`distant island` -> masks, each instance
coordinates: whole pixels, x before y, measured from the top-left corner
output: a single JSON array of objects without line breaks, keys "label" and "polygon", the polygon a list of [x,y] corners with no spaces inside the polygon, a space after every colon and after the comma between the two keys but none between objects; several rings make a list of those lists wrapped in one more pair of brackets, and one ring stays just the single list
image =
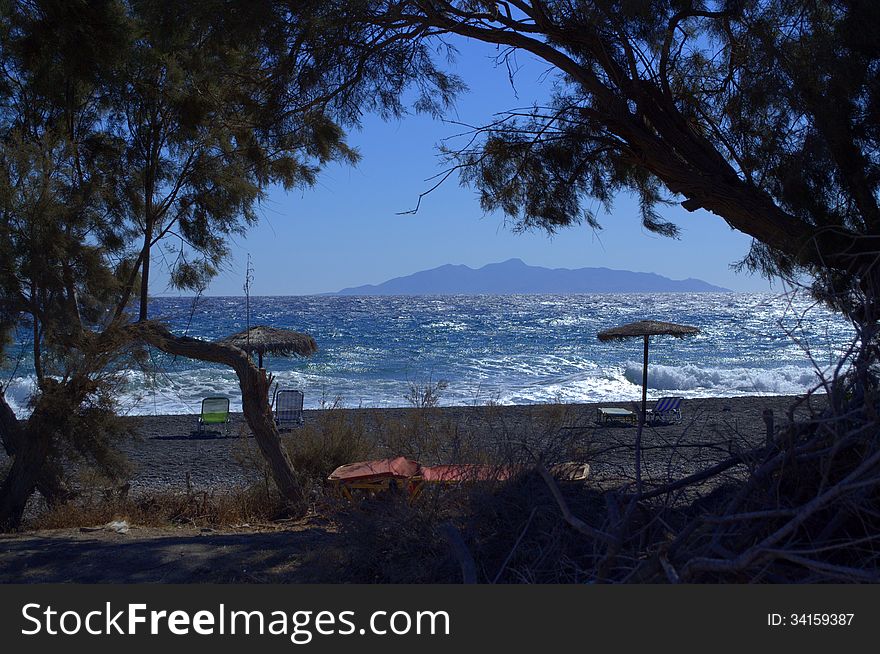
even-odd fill
[{"label": "distant island", "polygon": [[719,287],[698,279],[673,280],[657,274],[603,268],[555,269],[528,265],[517,257],[503,262],[491,264],[475,269],[462,265],[449,264],[401,277],[394,278],[377,285],[366,285],[342,289],[335,295],[450,295],[616,293],[659,292],[730,292],[730,289]]}]

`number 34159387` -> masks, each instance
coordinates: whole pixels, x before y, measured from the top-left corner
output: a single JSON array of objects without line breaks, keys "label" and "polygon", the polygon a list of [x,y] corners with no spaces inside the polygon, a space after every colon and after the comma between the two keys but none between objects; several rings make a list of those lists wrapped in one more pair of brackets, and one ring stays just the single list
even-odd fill
[{"label": "number 34159387", "polygon": [[789,614],[769,613],[767,616],[767,626],[847,626],[851,625],[854,617],[854,613],[793,613]]}]

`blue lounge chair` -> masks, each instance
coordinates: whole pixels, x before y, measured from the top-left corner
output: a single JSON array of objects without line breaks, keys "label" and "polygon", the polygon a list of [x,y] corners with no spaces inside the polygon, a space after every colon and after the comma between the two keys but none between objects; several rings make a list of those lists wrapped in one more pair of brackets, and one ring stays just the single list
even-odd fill
[{"label": "blue lounge chair", "polygon": [[678,421],[682,419],[682,415],[680,405],[684,398],[680,397],[664,397],[657,400],[653,408],[647,409],[646,421]]},{"label": "blue lounge chair", "polygon": [[230,420],[230,413],[229,409],[230,403],[229,398],[225,397],[216,396],[203,399],[198,424],[198,431],[201,433],[207,426],[222,425],[225,433]]},{"label": "blue lounge chair", "polygon": [[304,395],[302,391],[289,389],[276,390],[274,418],[276,424],[279,428],[286,424],[302,425],[304,421],[303,414],[303,409]]}]

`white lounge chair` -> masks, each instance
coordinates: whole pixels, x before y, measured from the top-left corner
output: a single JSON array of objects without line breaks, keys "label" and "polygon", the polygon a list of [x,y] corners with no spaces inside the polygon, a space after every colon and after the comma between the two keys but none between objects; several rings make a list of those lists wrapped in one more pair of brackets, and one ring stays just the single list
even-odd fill
[{"label": "white lounge chair", "polygon": [[279,428],[285,424],[302,425],[304,421],[303,412],[304,395],[302,391],[289,389],[276,390],[275,403],[274,419]]},{"label": "white lounge chair", "polygon": [[627,409],[611,407],[597,407],[597,422],[603,422],[607,423],[609,420],[618,419],[630,422],[636,422],[637,417],[635,413]]}]

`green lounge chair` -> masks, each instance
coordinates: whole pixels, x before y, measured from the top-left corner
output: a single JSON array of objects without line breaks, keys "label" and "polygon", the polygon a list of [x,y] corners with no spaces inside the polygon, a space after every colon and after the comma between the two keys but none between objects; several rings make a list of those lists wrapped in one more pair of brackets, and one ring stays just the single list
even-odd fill
[{"label": "green lounge chair", "polygon": [[201,413],[199,417],[198,428],[200,434],[206,426],[215,425],[222,425],[225,434],[230,420],[229,411],[229,398],[216,396],[203,399],[201,409]]}]

